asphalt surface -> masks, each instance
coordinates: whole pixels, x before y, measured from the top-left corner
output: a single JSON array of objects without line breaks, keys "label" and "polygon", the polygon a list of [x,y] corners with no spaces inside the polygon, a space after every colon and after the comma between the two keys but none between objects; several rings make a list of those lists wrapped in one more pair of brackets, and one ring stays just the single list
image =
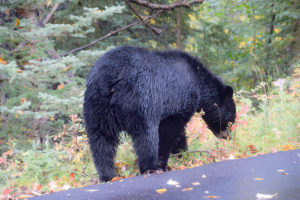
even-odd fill
[{"label": "asphalt surface", "polygon": [[[152,175],[146,178],[143,176],[138,176],[110,183],[96,185],[64,191],[36,197],[29,199],[36,200],[126,200],[162,200],[199,200],[203,199],[242,200],[270,199],[289,200],[300,200],[300,149],[289,151],[242,159],[225,161],[204,166],[179,171],[169,172],[159,175]],[[167,184],[168,181],[174,184],[176,185]],[[157,190],[164,192],[159,194]]]}]

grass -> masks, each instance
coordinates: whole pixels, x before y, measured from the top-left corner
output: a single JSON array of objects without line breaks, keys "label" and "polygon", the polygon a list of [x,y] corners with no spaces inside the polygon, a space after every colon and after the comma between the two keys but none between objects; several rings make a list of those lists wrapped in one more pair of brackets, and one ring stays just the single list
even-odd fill
[{"label": "grass", "polygon": [[[237,120],[233,128],[233,138],[231,141],[219,140],[214,137],[203,122],[199,114],[194,116],[187,126],[186,131],[188,138],[188,144],[189,148],[188,152],[182,152],[182,157],[171,156],[169,163],[169,170],[179,170],[228,159],[244,158],[257,155],[285,150],[300,148],[300,82],[299,80],[300,72],[291,80],[286,82],[284,89],[273,87],[269,87],[265,84],[261,84],[256,88],[250,91],[240,91],[235,95],[237,106]],[[27,197],[71,188],[72,187],[79,187],[97,183],[97,174],[92,161],[86,136],[77,134],[82,120],[73,115],[72,122],[63,132],[59,133],[53,138],[48,138],[48,141],[42,150],[33,144],[31,149],[28,150],[20,149],[15,141],[9,142],[10,150],[4,153],[0,158],[0,198],[10,196],[16,198]],[[136,156],[130,139],[126,136],[122,136],[116,159],[116,165],[117,173],[122,177],[128,177],[138,175],[138,167],[136,163]],[[267,95],[263,92],[265,89],[269,91]]]}]

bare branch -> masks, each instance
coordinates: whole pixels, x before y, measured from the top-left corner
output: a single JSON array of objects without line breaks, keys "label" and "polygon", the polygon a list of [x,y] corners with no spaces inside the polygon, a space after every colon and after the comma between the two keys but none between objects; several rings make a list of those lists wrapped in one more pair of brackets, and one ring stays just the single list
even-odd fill
[{"label": "bare branch", "polygon": [[128,1],[137,4],[141,6],[147,7],[152,9],[167,10],[168,10],[179,7],[189,7],[193,4],[198,3],[203,3],[204,0],[197,0],[185,1],[181,1],[171,4],[163,5],[151,3],[147,1],[143,0],[130,0]]},{"label": "bare branch", "polygon": [[193,150],[195,151],[190,151],[182,152],[174,154],[171,154],[171,156],[176,156],[181,155],[185,153],[189,154],[190,153],[201,153],[199,154],[204,153],[209,153],[209,151],[207,150]]},{"label": "bare branch", "polygon": [[[115,30],[96,40],[92,42],[77,48],[71,50],[63,54],[63,56],[66,56],[71,53],[84,49],[97,43],[111,36],[116,34],[117,33],[125,30],[139,24],[142,24],[142,21],[136,21],[126,26],[119,28],[118,28]],[[151,16],[146,16],[148,17],[144,18],[144,21],[149,20],[149,19],[157,17],[163,10],[158,11],[158,12]]]},{"label": "bare branch", "polygon": [[47,23],[49,21],[56,11],[59,5],[59,3],[56,3],[52,8],[52,10],[50,12],[43,21],[42,20],[41,26],[45,26]]},{"label": "bare branch", "polygon": [[129,0],[126,0],[126,2],[130,10],[141,20],[143,24],[149,28],[157,35],[158,35],[163,31],[159,29],[152,26],[144,20],[142,16],[138,14],[138,12],[133,8],[129,2]]}]

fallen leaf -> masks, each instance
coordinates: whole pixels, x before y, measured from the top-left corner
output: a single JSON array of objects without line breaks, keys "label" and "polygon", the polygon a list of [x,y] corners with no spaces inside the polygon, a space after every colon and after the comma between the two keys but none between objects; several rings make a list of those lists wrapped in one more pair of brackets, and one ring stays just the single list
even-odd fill
[{"label": "fallen leaf", "polygon": [[271,194],[265,194],[257,193],[256,196],[258,199],[272,199],[272,198],[277,196],[278,194],[279,193]]},{"label": "fallen leaf", "polygon": [[207,176],[203,174],[201,177],[204,178],[208,177]]},{"label": "fallen leaf", "polygon": [[218,196],[211,195],[209,196],[203,197],[205,198],[212,199],[216,199],[220,197]]},{"label": "fallen leaf", "polygon": [[19,73],[23,73],[23,71],[19,69],[15,72]]},{"label": "fallen leaf", "polygon": [[96,192],[100,190],[97,189],[89,189],[84,191],[88,192]]},{"label": "fallen leaf", "polygon": [[200,183],[199,182],[195,182],[191,184],[193,185],[197,186],[195,185],[200,185]]},{"label": "fallen leaf", "polygon": [[68,184],[65,184],[62,188],[64,190],[68,190],[72,187]]},{"label": "fallen leaf", "polygon": [[172,185],[178,185],[179,183],[178,182],[171,179],[167,182],[167,184]]},{"label": "fallen leaf", "polygon": [[185,188],[181,191],[192,191],[194,189],[191,187],[189,188]]},{"label": "fallen leaf", "polygon": [[230,154],[228,158],[230,160],[234,160],[235,158],[236,157],[232,154]]},{"label": "fallen leaf", "polygon": [[292,150],[296,149],[295,148],[293,145],[287,144],[285,145],[280,145],[280,148],[285,151]]},{"label": "fallen leaf", "polygon": [[259,181],[264,180],[264,178],[255,178],[253,179]]},{"label": "fallen leaf", "polygon": [[288,175],[288,173],[286,172],[281,172],[282,175]]},{"label": "fallen leaf", "polygon": [[112,182],[117,181],[122,179],[122,177],[115,177],[110,181]]},{"label": "fallen leaf", "polygon": [[168,190],[165,188],[161,188],[163,189],[157,189],[156,192],[159,193],[164,193]]}]

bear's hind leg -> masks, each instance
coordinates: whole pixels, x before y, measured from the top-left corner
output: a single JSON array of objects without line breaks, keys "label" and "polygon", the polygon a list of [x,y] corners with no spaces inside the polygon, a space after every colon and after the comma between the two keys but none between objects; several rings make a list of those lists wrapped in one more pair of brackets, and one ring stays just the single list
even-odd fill
[{"label": "bear's hind leg", "polygon": [[104,137],[103,134],[99,133],[99,135],[95,135],[94,137],[89,137],[89,141],[91,150],[92,152],[94,163],[98,173],[99,177],[100,180],[104,182],[110,181],[112,178],[116,176],[115,171],[114,163],[114,159],[116,152],[116,148],[118,144],[118,139],[117,137],[107,138],[109,137]]},{"label": "bear's hind leg", "polygon": [[105,182],[111,180],[115,175],[114,158],[116,153],[116,149],[119,142],[119,131],[117,126],[112,117],[109,113],[108,106],[95,102],[91,99],[86,99],[84,106],[84,115],[87,133],[92,154],[95,166],[100,180]]},{"label": "bear's hind leg", "polygon": [[149,129],[145,130],[140,130],[135,134],[133,135],[133,139],[134,147],[138,157],[138,161],[141,174],[151,171],[149,172],[154,171],[158,169],[157,165],[158,161],[158,146],[159,142],[158,131],[156,127],[150,127]]}]

